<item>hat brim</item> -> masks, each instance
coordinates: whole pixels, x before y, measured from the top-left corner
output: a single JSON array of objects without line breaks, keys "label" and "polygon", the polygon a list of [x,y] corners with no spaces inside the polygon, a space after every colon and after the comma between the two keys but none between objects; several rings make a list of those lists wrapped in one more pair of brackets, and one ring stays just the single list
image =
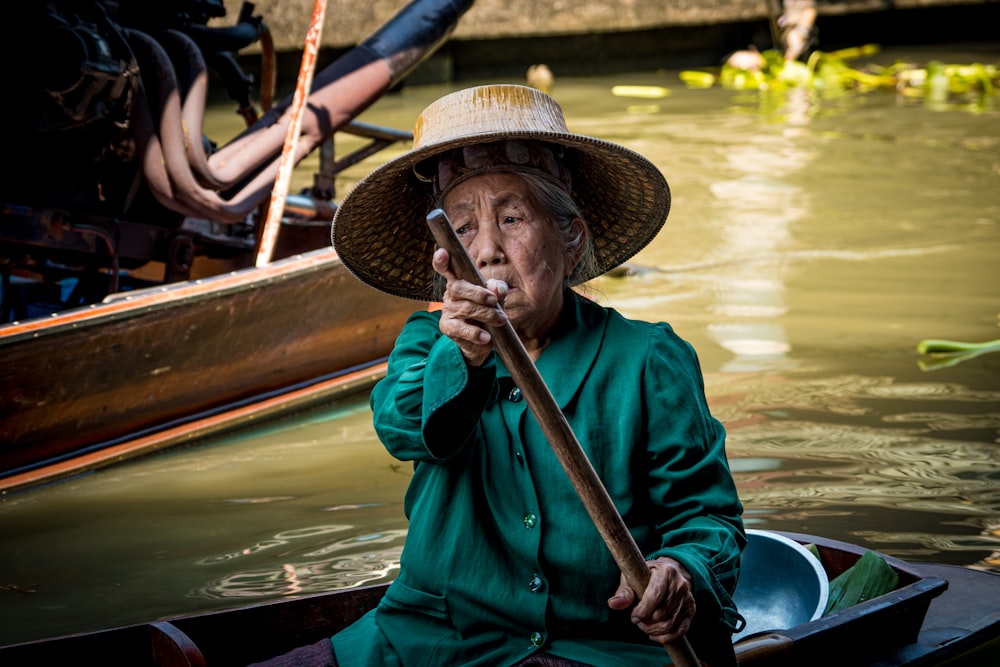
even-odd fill
[{"label": "hat brim", "polygon": [[532,139],[565,146],[564,162],[572,174],[573,196],[587,222],[596,259],[596,269],[590,274],[577,276],[578,284],[616,268],[648,245],[665,223],[671,204],[669,186],[661,171],[645,157],[621,145],[582,135],[531,131],[506,131],[472,134],[415,149],[376,168],[349,192],[334,215],[331,233],[333,245],[341,261],[361,281],[387,294],[424,301],[432,300],[436,274],[430,262],[436,244],[425,218],[434,206],[428,184],[417,179],[412,167],[428,158],[457,147],[508,139]]}]

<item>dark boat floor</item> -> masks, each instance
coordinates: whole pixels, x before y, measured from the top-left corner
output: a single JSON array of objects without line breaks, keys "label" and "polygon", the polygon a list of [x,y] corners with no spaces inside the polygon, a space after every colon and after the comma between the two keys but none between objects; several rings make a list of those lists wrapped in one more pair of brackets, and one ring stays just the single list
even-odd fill
[{"label": "dark boat floor", "polygon": [[[916,644],[911,644],[864,664],[870,667],[917,667],[946,664],[950,667],[1000,667],[1000,575],[957,566],[933,563],[916,563],[915,566],[933,576],[940,577],[948,582],[947,590],[931,602]],[[877,650],[858,648],[862,651],[877,654]],[[948,662],[941,663],[943,655],[949,656]]]}]

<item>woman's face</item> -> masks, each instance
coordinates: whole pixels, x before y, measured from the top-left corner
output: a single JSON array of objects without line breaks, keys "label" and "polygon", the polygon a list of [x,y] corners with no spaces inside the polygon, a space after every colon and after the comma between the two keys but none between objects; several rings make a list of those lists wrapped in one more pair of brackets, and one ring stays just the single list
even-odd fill
[{"label": "woman's face", "polygon": [[514,328],[532,335],[538,335],[557,320],[561,309],[564,280],[572,268],[557,235],[557,231],[548,211],[539,209],[531,198],[526,183],[514,173],[492,173],[472,177],[454,187],[444,198],[443,205],[459,237],[485,280],[496,279],[504,281],[509,287],[504,308]]}]

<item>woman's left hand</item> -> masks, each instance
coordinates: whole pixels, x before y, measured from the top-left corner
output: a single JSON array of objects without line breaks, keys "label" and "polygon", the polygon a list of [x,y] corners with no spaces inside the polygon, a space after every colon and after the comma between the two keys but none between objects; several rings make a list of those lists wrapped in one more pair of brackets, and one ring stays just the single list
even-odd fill
[{"label": "woman's left hand", "polygon": [[[688,630],[696,609],[691,576],[679,562],[670,558],[663,557],[647,562],[651,574],[644,595],[632,611],[632,621],[654,641],[664,645],[680,640]],[[616,610],[626,610],[635,600],[635,593],[622,576],[619,587],[608,603],[609,607]]]}]

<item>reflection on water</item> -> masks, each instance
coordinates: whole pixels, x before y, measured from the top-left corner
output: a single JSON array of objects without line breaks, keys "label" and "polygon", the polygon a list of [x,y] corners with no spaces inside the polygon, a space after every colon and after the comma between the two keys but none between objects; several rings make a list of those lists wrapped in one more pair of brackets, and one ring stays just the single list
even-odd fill
[{"label": "reflection on water", "polygon": [[374,438],[366,396],[359,397],[242,433],[219,437],[198,446],[166,452],[42,489],[5,498],[0,511],[0,643],[162,617],[391,580],[397,571],[406,529],[401,503],[410,471],[390,457]]},{"label": "reflection on water", "polygon": [[[401,529],[374,534],[358,535],[317,546],[313,543],[316,538],[327,533],[351,530],[354,526],[318,526],[281,533],[272,540],[237,551],[203,559],[196,565],[214,565],[258,552],[263,549],[288,546],[301,539],[305,548],[299,553],[284,551],[280,566],[250,570],[232,571],[231,564],[225,576],[191,592],[191,596],[209,598],[272,598],[350,588],[392,579],[398,566],[406,531]],[[375,546],[394,545],[383,549]]]},{"label": "reflection on water", "polygon": [[719,321],[708,325],[709,336],[734,355],[722,370],[736,372],[785,365],[790,348],[784,328],[779,318],[787,312],[784,296],[785,263],[781,262],[747,262],[745,258],[779,257],[792,249],[794,224],[809,214],[811,208],[808,190],[791,182],[790,175],[808,169],[819,153],[797,142],[794,127],[809,120],[802,112],[804,90],[796,89],[786,98],[787,106],[779,106],[775,113],[787,117],[787,131],[780,134],[748,134],[745,141],[727,146],[722,161],[728,177],[710,184],[714,223],[721,228],[720,242],[713,252],[717,258],[737,262],[728,273],[716,282],[717,298],[710,308]]},{"label": "reflection on water", "polygon": [[[557,75],[553,94],[564,107],[571,130],[620,142],[649,156],[667,175],[674,199],[664,232],[637,256],[624,277],[604,277],[587,286],[588,295],[635,318],[667,321],[699,351],[711,407],[728,428],[730,460],[751,526],[817,534],[856,543],[907,559],[939,561],[1000,571],[1000,353],[938,360],[918,356],[916,344],[927,337],[976,342],[996,339],[1000,294],[1000,115],[996,108],[936,111],[882,94],[822,100],[736,94],[720,89],[686,91],[669,71],[571,81]],[[407,527],[402,504],[411,468],[390,458],[373,435],[366,396],[284,420],[3,499],[0,509],[0,644],[15,641],[390,580],[395,576]],[[379,101],[361,120],[406,129],[420,109],[450,88],[408,87]],[[672,93],[654,104],[611,95],[614,84],[667,86]],[[403,149],[396,147],[351,169],[337,186],[341,194],[379,162]],[[951,62],[996,61],[996,49],[987,55],[935,51],[932,56]],[[236,120],[227,109],[210,114],[208,127]],[[922,60],[919,50],[883,57]],[[299,177],[311,184],[308,162]]]},{"label": "reflection on water", "polygon": [[[743,500],[749,509],[747,524],[813,533],[833,515],[843,518],[852,536],[874,543],[900,557],[913,560],[944,559],[1000,572],[1000,469],[997,465],[997,447],[1000,442],[1000,390],[974,391],[961,385],[920,383],[896,384],[888,377],[855,376],[760,384],[753,379],[730,376],[712,390],[719,398],[715,412],[729,427],[728,447]],[[914,524],[928,530],[932,515],[938,524],[964,528],[959,533],[914,532]],[[947,558],[942,552],[965,552]]]}]

